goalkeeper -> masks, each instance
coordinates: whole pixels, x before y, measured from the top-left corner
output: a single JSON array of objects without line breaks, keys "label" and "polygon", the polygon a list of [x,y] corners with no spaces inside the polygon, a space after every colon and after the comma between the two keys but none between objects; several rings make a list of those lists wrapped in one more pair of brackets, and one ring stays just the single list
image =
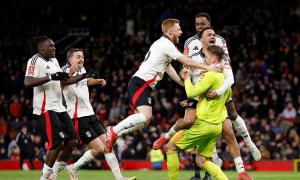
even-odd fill
[{"label": "goalkeeper", "polygon": [[[169,180],[178,180],[179,160],[177,151],[178,149],[185,150],[190,149],[197,146],[197,153],[196,162],[198,166],[208,172],[214,178],[222,180],[228,179],[227,177],[218,166],[209,160],[209,159],[213,154],[214,147],[218,138],[222,132],[222,124],[227,117],[227,113],[225,105],[228,102],[231,95],[231,89],[229,89],[222,95],[215,99],[211,100],[204,96],[208,90],[213,90],[217,89],[222,85],[225,78],[224,74],[211,71],[204,73],[204,76],[202,80],[193,86],[190,79],[187,69],[183,69],[183,76],[186,93],[189,98],[193,98],[199,96],[200,100],[196,107],[196,116],[197,118],[193,126],[188,129],[178,131],[172,138],[167,145],[167,163]],[[224,50],[218,46],[214,45],[208,47],[207,52],[205,52],[205,62],[208,64],[219,64],[224,54]]]}]

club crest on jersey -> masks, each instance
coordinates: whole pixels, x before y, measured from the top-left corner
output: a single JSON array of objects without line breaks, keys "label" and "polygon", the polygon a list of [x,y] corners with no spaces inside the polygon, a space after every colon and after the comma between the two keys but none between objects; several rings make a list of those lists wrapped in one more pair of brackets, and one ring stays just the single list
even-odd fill
[{"label": "club crest on jersey", "polygon": [[29,66],[28,71],[29,74],[33,74],[35,69],[35,67],[33,66]]},{"label": "club crest on jersey", "polygon": [[62,139],[66,138],[65,137],[64,133],[62,132],[59,133],[59,134]]},{"label": "club crest on jersey", "polygon": [[151,98],[149,96],[147,99],[149,104],[153,103],[152,102]]},{"label": "club crest on jersey", "polygon": [[184,48],[184,55],[188,55],[189,53],[189,49],[188,48]]},{"label": "club crest on jersey", "polygon": [[86,134],[86,136],[90,138],[91,137],[91,133],[92,132],[88,131],[84,133]]},{"label": "club crest on jersey", "polygon": [[47,65],[46,68],[46,70],[51,68]]}]

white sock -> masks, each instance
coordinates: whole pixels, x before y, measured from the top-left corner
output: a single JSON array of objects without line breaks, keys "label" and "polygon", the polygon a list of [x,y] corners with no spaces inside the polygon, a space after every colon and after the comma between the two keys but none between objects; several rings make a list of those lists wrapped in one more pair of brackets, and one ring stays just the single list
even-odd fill
[{"label": "white sock", "polygon": [[213,153],[212,160],[215,164],[221,168],[221,167],[223,163],[222,159],[218,156],[216,148],[216,147],[215,145]]},{"label": "white sock", "polygon": [[175,126],[174,124],[169,131],[164,135],[166,139],[168,139],[169,140],[173,135],[177,133],[177,130],[176,132],[174,128]]},{"label": "white sock", "polygon": [[235,158],[234,159],[234,160],[237,172],[240,173],[245,171],[245,168],[244,167],[242,158],[240,156]]},{"label": "white sock", "polygon": [[216,147],[215,145],[212,158],[213,160],[219,158],[217,152]]},{"label": "white sock", "polygon": [[248,147],[251,145],[249,144],[253,142],[252,141],[248,131],[245,123],[243,119],[238,115],[235,121],[233,121],[234,126],[238,133],[242,136],[246,143],[247,143]]},{"label": "white sock", "polygon": [[65,169],[65,168],[67,165],[67,163],[63,161],[57,162],[59,161],[55,161],[55,163],[53,167],[52,166],[53,173],[52,177],[55,176],[53,177],[57,177],[57,176],[61,170]]},{"label": "white sock", "polygon": [[48,179],[53,172],[52,168],[51,168],[45,164],[44,163],[42,171],[42,175],[40,179],[41,180],[48,180]]},{"label": "white sock", "polygon": [[117,137],[128,134],[143,128],[145,127],[145,123],[141,123],[139,124],[138,124],[134,126],[127,129],[124,129],[118,132],[120,133],[116,134],[119,136]]},{"label": "white sock", "polygon": [[81,167],[95,159],[95,157],[93,157],[90,150],[89,150],[85,152],[83,156],[79,157],[81,158],[77,160],[73,165],[73,169],[76,170],[80,169]]},{"label": "white sock", "polygon": [[109,166],[115,177],[115,179],[117,179],[118,180],[123,178],[123,177],[120,170],[118,161],[114,153],[107,153],[105,154],[104,155],[106,160]]},{"label": "white sock", "polygon": [[117,133],[117,134],[121,131],[125,129],[127,129],[138,124],[145,123],[146,123],[147,120],[144,114],[140,113],[135,113],[137,114],[133,114],[129,116],[115,126],[113,127],[113,131]]}]

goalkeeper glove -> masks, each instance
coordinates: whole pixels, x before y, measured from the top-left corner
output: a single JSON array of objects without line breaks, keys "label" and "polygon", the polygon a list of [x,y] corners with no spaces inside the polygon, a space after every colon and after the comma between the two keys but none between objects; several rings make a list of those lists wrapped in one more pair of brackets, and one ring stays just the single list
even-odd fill
[{"label": "goalkeeper glove", "polygon": [[50,80],[65,80],[69,78],[69,77],[68,73],[64,72],[57,72],[53,74],[52,74],[48,77],[50,77]]}]

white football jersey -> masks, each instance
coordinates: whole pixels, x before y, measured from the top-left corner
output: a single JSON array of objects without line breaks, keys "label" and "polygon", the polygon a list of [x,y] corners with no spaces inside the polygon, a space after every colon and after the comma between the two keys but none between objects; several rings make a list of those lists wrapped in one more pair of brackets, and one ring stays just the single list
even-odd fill
[{"label": "white football jersey", "polygon": [[[62,91],[60,81],[53,81],[53,80],[38,86],[34,87],[33,100],[33,114],[40,115],[50,110],[57,112],[63,112],[67,109],[63,106],[62,102],[63,100],[62,95]],[[29,59],[27,63],[27,67],[25,76],[34,77],[44,77],[47,75],[53,74],[57,72],[61,71],[59,64],[56,58],[52,58],[49,60],[45,59],[42,55],[38,54],[36,54],[31,58]]]},{"label": "white football jersey", "polygon": [[[87,84],[88,79],[86,78],[78,82],[64,87],[63,92],[65,100],[67,107],[67,111],[71,118],[78,118],[86,116],[94,115],[94,112],[89,99],[89,92]],[[76,71],[73,75],[74,76],[86,73],[86,71],[84,67],[83,66],[80,70]],[[62,69],[62,71],[69,73],[70,68],[70,64],[66,64]]]},{"label": "white football jersey", "polygon": [[158,82],[163,78],[164,73],[169,65],[173,59],[176,59],[184,55],[177,49],[173,43],[167,36],[163,35],[160,39],[156,40],[151,46],[143,62],[136,73],[132,76],[136,76],[146,81],[151,82],[150,85],[153,89],[157,83]]},{"label": "white football jersey", "polygon": [[[203,73],[206,71],[202,69],[191,69],[191,80],[193,84],[195,84],[201,80],[203,76]],[[205,56],[201,51],[200,49],[198,52],[199,53],[195,53],[189,57],[195,60],[199,63],[205,64],[204,60]]]},{"label": "white football jersey", "polygon": [[[187,39],[184,46],[184,54],[190,57],[193,55],[197,53],[201,50],[202,46],[202,44],[197,34]],[[225,52],[224,56],[222,60],[222,64],[224,65],[224,68],[231,68],[230,63],[230,59],[228,50],[227,45],[225,39],[221,36],[216,34],[216,38],[215,45],[217,45],[221,47]]]}]

